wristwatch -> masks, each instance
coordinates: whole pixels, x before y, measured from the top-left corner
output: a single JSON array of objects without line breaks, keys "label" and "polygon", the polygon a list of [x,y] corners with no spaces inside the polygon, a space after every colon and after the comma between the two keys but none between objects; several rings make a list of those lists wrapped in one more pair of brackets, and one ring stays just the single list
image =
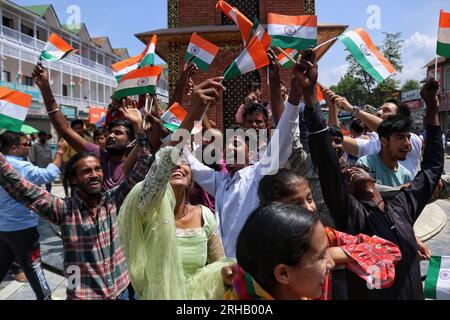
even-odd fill
[{"label": "wristwatch", "polygon": [[360,109],[360,108],[356,106],[353,106],[352,113],[351,111],[352,116],[357,117],[358,113],[359,115]]}]

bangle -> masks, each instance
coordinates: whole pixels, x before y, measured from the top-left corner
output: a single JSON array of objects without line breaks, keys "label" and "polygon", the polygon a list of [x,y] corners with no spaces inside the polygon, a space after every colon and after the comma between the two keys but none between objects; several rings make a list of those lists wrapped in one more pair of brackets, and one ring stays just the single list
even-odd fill
[{"label": "bangle", "polygon": [[323,129],[315,132],[308,132],[309,135],[313,135],[325,132],[330,129],[328,128],[330,127],[327,127]]},{"label": "bangle", "polygon": [[57,108],[56,109],[49,111],[47,111],[48,114],[52,114],[57,112],[61,109]]}]

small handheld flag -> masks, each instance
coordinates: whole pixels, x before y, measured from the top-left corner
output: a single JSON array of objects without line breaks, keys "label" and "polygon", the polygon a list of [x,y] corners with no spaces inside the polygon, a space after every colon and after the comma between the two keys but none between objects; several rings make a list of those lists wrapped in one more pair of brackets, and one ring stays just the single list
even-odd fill
[{"label": "small handheld flag", "polygon": [[440,12],[440,16],[439,29],[437,41],[437,55],[445,57],[450,58],[450,12],[444,12],[442,9]]},{"label": "small handheld flag", "polygon": [[221,10],[224,14],[238,26],[241,32],[244,44],[245,46],[250,38],[251,32],[253,25],[251,21],[243,14],[236,8],[229,5],[226,1],[221,0],[216,4],[216,8]]},{"label": "small handheld flag", "polygon": [[174,103],[163,115],[161,118],[164,124],[164,127],[171,131],[171,132],[175,132],[182,123],[188,114],[186,110],[179,105],[178,103]]},{"label": "small handheld flag", "polygon": [[273,13],[269,13],[268,18],[268,30],[269,34],[272,38],[272,46],[284,48],[291,48],[299,50],[304,50],[308,48],[317,46],[318,31],[317,24],[317,16],[312,15],[292,16],[281,15]]},{"label": "small handheld flag", "polygon": [[439,300],[450,300],[450,256],[431,256],[430,261],[426,278],[424,292],[425,298]]},{"label": "small handheld flag", "polygon": [[153,35],[151,40],[142,54],[142,57],[139,66],[140,68],[148,66],[152,66],[154,65],[155,55],[157,40],[157,35]]},{"label": "small handheld flag", "polygon": [[208,41],[202,38],[195,33],[193,33],[186,53],[185,58],[184,56],[185,61],[189,61],[193,57],[194,57],[192,61],[197,65],[199,69],[203,71],[207,71],[210,65],[218,53],[220,48]]},{"label": "small handheld flag", "polygon": [[238,76],[258,69],[266,66],[270,63],[265,49],[261,43],[255,35],[250,41],[247,46],[226,71],[224,75],[224,80],[229,80]]},{"label": "small handheld flag", "polygon": [[367,32],[360,28],[344,33],[338,37],[348,49],[352,55],[365,71],[371,75],[374,79],[380,83],[393,74],[395,70],[391,63],[390,63],[376,47],[370,38]]},{"label": "small handheld flag", "polygon": [[54,33],[50,35],[50,36],[39,58],[40,60],[51,61],[55,61],[60,60],[73,53],[78,52],[78,50],[76,50],[66,42]]},{"label": "small handheld flag", "polygon": [[32,96],[27,94],[4,87],[0,87],[0,128],[10,130],[16,132],[20,132],[24,121],[26,117],[30,106],[32,101]]},{"label": "small handheld flag", "polygon": [[289,57],[282,53],[278,55],[278,60],[281,66],[285,67],[283,68],[288,68],[292,67],[295,63],[292,60],[292,59],[296,61],[297,61],[298,58],[300,53],[295,49],[285,49],[287,50],[283,50],[289,55]]},{"label": "small handheld flag", "polygon": [[136,95],[144,95],[148,93],[152,95],[156,94],[156,86],[162,72],[162,68],[157,66],[153,66],[135,70],[123,76],[117,88],[113,95],[113,99],[119,100],[125,97]]}]

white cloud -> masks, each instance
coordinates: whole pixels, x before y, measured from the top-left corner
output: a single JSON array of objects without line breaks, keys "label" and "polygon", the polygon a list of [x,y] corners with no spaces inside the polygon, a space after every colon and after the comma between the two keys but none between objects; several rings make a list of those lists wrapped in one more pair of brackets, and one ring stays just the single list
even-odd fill
[{"label": "white cloud", "polygon": [[319,79],[320,83],[326,86],[336,85],[339,81],[341,77],[342,77],[346,74],[348,66],[348,64],[342,64],[340,65],[335,67],[324,69],[326,68],[320,68],[320,64],[319,67]]},{"label": "white cloud", "polygon": [[436,56],[435,54],[437,38],[416,32],[404,41],[402,53],[403,71],[395,76],[396,79],[401,81],[402,85],[406,80],[411,79],[421,81],[426,75],[426,71],[423,67]]}]

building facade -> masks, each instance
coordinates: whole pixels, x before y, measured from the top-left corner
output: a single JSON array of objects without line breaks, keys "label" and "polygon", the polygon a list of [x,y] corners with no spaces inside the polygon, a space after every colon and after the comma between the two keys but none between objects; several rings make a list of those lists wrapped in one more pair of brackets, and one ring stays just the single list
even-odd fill
[{"label": "building facade", "polygon": [[[71,55],[60,61],[50,63],[43,62],[44,66],[48,68],[52,91],[63,112],[69,121],[77,118],[89,121],[90,109],[106,109],[117,84],[110,67],[113,64],[129,57],[128,50],[124,48],[113,48],[108,37],[91,37],[85,24],[71,25],[66,25],[62,23],[56,14],[52,5],[27,6],[20,6],[10,1],[0,0],[0,14],[2,21],[0,28],[0,85],[33,95],[33,100],[25,123],[43,131],[52,132],[52,130],[39,89],[33,83],[32,72],[40,54],[50,34],[55,33],[80,52]],[[162,78],[158,86],[158,93],[162,101],[168,101],[168,87],[167,80]]]}]

